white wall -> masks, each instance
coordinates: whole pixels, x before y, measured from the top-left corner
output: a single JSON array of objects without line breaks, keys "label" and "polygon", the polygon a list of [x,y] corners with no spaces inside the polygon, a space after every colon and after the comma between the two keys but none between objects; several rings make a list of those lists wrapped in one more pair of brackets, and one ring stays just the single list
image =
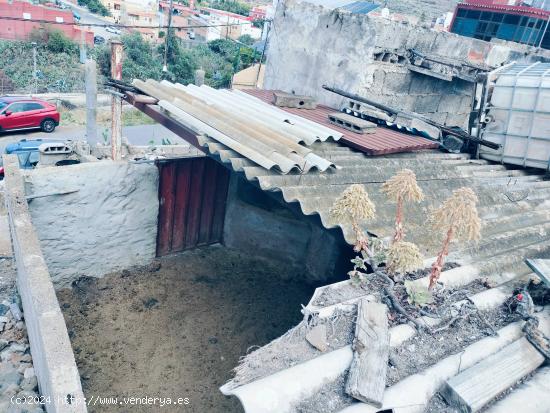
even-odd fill
[{"label": "white wall", "polygon": [[32,218],[55,288],[66,286],[82,275],[98,277],[113,271],[150,262],[155,257],[158,210],[158,168],[153,164],[131,164],[124,162],[102,161],[63,167],[40,168],[28,172],[26,178],[26,191],[28,196],[57,193],[78,190],[74,193],[63,195],[52,195],[31,200],[29,206]]}]

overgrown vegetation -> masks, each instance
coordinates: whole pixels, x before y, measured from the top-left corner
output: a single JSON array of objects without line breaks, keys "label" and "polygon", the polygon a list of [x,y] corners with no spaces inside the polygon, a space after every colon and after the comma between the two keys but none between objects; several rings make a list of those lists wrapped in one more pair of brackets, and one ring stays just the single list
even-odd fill
[{"label": "overgrown vegetation", "polygon": [[251,8],[248,4],[242,3],[237,1],[227,0],[215,0],[209,2],[209,7],[216,9],[230,12],[238,14],[245,16],[249,15]]},{"label": "overgrown vegetation", "polygon": [[[193,82],[195,70],[202,68],[205,72],[205,83],[216,88],[229,86],[234,73],[252,65],[259,56],[253,49],[240,45],[234,41],[223,39],[215,40],[203,45],[188,49],[182,47],[179,40],[172,32],[168,42],[167,65],[167,73],[162,70],[165,47],[164,43],[158,46],[143,39],[139,33],[123,35],[122,40],[124,44],[125,56],[123,68],[123,80],[130,82],[134,79],[152,79],[159,80],[164,79],[185,84]],[[102,74],[108,77],[110,73],[110,50],[107,46],[95,47],[95,53]]]},{"label": "overgrown vegetation", "polygon": [[11,79],[17,91],[24,92],[34,92],[34,80],[33,47],[31,42],[37,42],[36,48],[37,86],[38,92],[63,92],[82,91],[84,87],[83,71],[79,62],[78,47],[72,40],[68,38],[60,30],[43,28],[35,31],[31,34],[31,41],[10,41],[0,40],[0,66],[7,77]]},{"label": "overgrown vegetation", "polygon": [[78,4],[81,6],[86,6],[90,12],[104,16],[109,16],[110,14],[109,10],[98,0],[78,0]]}]

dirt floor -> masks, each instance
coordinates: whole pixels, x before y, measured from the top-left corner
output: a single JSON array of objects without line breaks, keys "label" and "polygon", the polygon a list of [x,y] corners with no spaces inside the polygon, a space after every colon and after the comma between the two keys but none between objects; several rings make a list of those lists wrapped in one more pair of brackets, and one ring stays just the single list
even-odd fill
[{"label": "dirt floor", "polygon": [[289,281],[292,274],[280,267],[219,246],[198,249],[160,260],[160,269],[155,265],[108,275],[101,279],[83,278],[74,284],[72,288],[59,291],[58,296],[66,320],[82,379],[84,392],[87,397],[97,397],[154,396],[189,399],[189,404],[184,406],[126,407],[108,405],[88,407],[90,412],[176,412],[227,413],[243,411],[236,399],[226,398],[217,388],[232,377],[232,370],[251,346],[262,346],[285,332],[301,320],[300,304],[307,304],[315,287],[299,281]]}]

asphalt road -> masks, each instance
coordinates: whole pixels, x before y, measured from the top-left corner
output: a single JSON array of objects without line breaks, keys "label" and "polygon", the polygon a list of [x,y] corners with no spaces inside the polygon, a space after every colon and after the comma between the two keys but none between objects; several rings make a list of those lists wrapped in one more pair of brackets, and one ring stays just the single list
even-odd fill
[{"label": "asphalt road", "polygon": [[[32,130],[2,133],[0,135],[0,154],[3,153],[7,144],[20,141],[22,139],[39,139],[66,140],[85,139],[85,128],[81,127],[67,126],[60,125],[54,132],[48,134],[37,130]],[[140,125],[123,127],[123,131],[122,135],[127,138],[130,144],[137,145],[149,145],[153,140],[155,144],[161,144],[163,139],[167,139],[173,144],[185,144],[185,141],[161,125],[157,124],[151,125]],[[103,142],[102,132],[105,128],[99,127],[98,132],[97,142]]]},{"label": "asphalt road", "polygon": [[[80,23],[85,24],[85,23],[94,24],[103,24],[112,25],[113,23],[107,19],[101,16],[92,13],[84,7],[79,6],[66,1],[61,1],[65,4],[71,9],[77,12],[81,17]],[[93,26],[89,28],[94,32],[94,36],[101,36],[108,40],[119,36],[112,33],[108,32],[102,27]]]}]

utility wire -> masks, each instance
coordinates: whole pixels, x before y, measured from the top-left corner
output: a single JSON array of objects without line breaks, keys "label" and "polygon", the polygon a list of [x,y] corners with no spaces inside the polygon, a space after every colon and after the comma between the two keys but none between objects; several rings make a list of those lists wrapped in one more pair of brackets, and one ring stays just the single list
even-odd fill
[{"label": "utility wire", "polygon": [[[19,21],[41,23],[45,24],[90,27],[105,27],[128,28],[151,29],[169,29],[167,28],[178,29],[207,28],[214,27],[225,27],[247,25],[252,24],[252,22],[240,23],[227,23],[211,25],[212,24],[180,26],[170,26],[166,25],[164,26],[150,25],[146,26],[136,25],[127,25],[103,23],[81,23],[61,22],[45,20],[32,19],[28,19],[16,17],[10,17],[0,16],[0,20]],[[265,20],[257,20],[256,21],[262,22]]]}]

